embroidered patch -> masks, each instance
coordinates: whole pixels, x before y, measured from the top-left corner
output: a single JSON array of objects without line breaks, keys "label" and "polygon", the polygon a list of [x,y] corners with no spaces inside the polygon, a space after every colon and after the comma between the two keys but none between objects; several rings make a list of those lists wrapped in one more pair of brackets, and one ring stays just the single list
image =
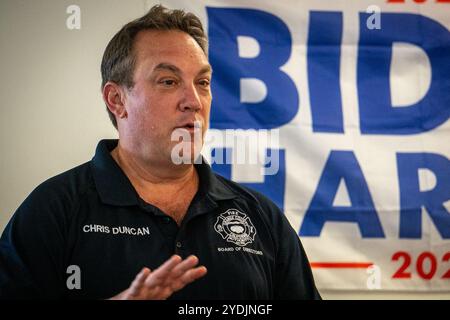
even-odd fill
[{"label": "embroidered patch", "polygon": [[221,213],[216,222],[214,226],[215,231],[221,235],[223,239],[224,239],[239,246],[245,246],[248,244],[253,242],[256,234],[256,230],[253,224],[248,216],[244,213],[236,209],[229,209],[225,212]]}]

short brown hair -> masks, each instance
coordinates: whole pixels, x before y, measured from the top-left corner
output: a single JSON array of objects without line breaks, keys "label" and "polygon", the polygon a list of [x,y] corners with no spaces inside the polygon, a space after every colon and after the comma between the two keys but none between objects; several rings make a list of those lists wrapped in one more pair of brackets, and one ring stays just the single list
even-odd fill
[{"label": "short brown hair", "polygon": [[[161,5],[156,5],[151,8],[147,14],[123,26],[119,32],[115,34],[106,47],[101,64],[102,84],[102,90],[108,80],[131,89],[134,86],[133,77],[136,59],[133,50],[134,39],[139,32],[143,30],[180,30],[190,35],[199,45],[207,56],[208,45],[207,38],[200,20],[195,14],[180,10],[170,10]],[[117,122],[113,113],[107,108],[109,116],[115,128],[117,129]]]}]

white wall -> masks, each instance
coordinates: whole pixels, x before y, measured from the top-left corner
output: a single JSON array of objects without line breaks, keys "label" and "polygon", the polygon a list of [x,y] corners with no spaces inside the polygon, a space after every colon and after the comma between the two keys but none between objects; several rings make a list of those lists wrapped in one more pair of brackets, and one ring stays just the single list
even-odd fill
[{"label": "white wall", "polygon": [[[48,178],[91,159],[99,139],[117,137],[117,133],[110,123],[100,93],[100,64],[103,51],[110,38],[125,23],[145,13],[145,0],[79,0],[75,1],[59,0],[0,0],[0,35],[1,51],[0,68],[1,72],[0,85],[1,108],[0,127],[0,145],[1,149],[0,166],[0,232],[23,200],[39,183]],[[323,298],[331,299],[450,299],[450,293],[398,293],[321,291]],[[70,30],[66,28],[67,8],[71,3],[81,7],[81,30]]]},{"label": "white wall", "polygon": [[109,121],[100,93],[100,64],[104,48],[111,37],[126,22],[144,13],[144,2],[139,0],[132,1],[90,0],[76,1],[81,8],[81,30],[69,30],[66,26],[66,8],[75,1],[49,0],[0,0],[1,81],[0,92],[1,99],[0,140],[2,154],[0,164],[0,229],[2,230],[10,216],[27,195],[41,182],[47,178],[91,159],[97,142],[100,138],[118,136]]}]

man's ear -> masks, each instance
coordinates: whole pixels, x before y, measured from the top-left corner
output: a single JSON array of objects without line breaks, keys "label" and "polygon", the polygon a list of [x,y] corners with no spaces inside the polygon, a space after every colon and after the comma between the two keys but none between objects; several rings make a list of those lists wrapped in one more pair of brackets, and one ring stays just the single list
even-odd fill
[{"label": "man's ear", "polygon": [[127,118],[127,111],[125,107],[125,91],[123,87],[113,82],[109,81],[104,85],[102,95],[103,93],[103,99],[105,103],[112,114],[113,113],[116,117],[116,119],[123,118]]}]

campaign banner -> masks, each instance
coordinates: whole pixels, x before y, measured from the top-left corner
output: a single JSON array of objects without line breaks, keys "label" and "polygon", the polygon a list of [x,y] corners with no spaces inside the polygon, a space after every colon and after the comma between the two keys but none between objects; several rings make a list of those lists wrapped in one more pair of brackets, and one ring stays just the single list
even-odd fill
[{"label": "campaign banner", "polygon": [[[192,1],[161,1],[170,8],[183,8],[201,17],[209,38],[209,58],[213,71],[210,129],[203,153],[217,172],[267,195],[280,207],[298,234],[306,250],[319,289],[450,291],[450,1],[427,0],[315,1],[222,1],[214,0]],[[148,8],[156,2],[147,0]]]}]

